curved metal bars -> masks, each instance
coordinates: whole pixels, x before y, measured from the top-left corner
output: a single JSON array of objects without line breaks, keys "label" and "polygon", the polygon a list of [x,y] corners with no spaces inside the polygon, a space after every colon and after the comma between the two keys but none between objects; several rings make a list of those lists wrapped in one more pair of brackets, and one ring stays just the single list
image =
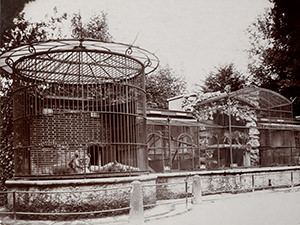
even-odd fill
[{"label": "curved metal bars", "polygon": [[291,101],[282,95],[271,90],[263,88],[253,87],[246,87],[230,94],[230,98],[232,96],[231,95],[236,98],[245,99],[255,98],[255,96],[258,100],[260,109],[265,109],[283,106],[287,105],[291,105],[292,103]]},{"label": "curved metal bars", "polygon": [[34,46],[31,44],[28,46],[28,49],[29,53],[36,54],[36,50]]},{"label": "curved metal bars", "polygon": [[257,87],[247,87],[236,91],[232,92],[228,94],[224,93],[218,96],[214,97],[208,99],[198,103],[199,106],[203,105],[223,99],[227,99],[228,97],[232,99],[236,99],[240,101],[245,102],[252,106],[253,108],[266,109],[275,108],[277,107],[291,105],[291,101],[278,93],[274,92],[274,91],[263,88]]},{"label": "curved metal bars", "polygon": [[5,62],[9,67],[13,68],[14,64],[14,62],[12,58],[11,57],[7,57],[6,59],[5,57]]},{"label": "curved metal bars", "polygon": [[75,51],[79,49],[83,51],[101,51],[107,53],[113,53],[121,55],[125,57],[130,57],[140,62],[144,66],[146,75],[152,72],[158,67],[159,61],[155,55],[144,49],[130,45],[114,42],[102,42],[97,40],[91,39],[80,40],[76,39],[62,39],[60,40],[51,40],[43,42],[36,42],[18,47],[10,50],[4,53],[0,57],[0,68],[9,73],[12,73],[12,65],[7,63],[7,58],[9,58],[14,62],[20,61],[24,58],[34,55],[38,54],[43,53],[47,54],[56,51],[68,51],[73,50]]},{"label": "curved metal bars", "polygon": [[130,57],[121,55],[113,52],[109,53],[102,51],[75,49],[77,50],[52,51],[46,54],[42,52],[19,59],[14,65],[16,74],[20,76],[35,80],[53,82],[78,83],[96,83],[100,80],[121,81],[130,79],[140,74],[144,67],[140,62]]}]

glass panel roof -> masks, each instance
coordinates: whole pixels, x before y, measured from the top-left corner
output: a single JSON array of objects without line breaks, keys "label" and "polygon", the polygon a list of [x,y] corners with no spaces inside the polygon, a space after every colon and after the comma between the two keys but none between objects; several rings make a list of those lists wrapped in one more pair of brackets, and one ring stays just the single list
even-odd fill
[{"label": "glass panel roof", "polygon": [[228,94],[224,93],[216,97],[213,97],[206,100],[198,103],[200,105],[202,105],[220,100],[228,97],[239,100],[251,105],[253,107],[263,109],[274,108],[288,105],[292,104],[290,103],[292,102],[283,96],[271,90],[266,89],[252,86],[254,87],[247,87],[234,92],[232,92]]}]

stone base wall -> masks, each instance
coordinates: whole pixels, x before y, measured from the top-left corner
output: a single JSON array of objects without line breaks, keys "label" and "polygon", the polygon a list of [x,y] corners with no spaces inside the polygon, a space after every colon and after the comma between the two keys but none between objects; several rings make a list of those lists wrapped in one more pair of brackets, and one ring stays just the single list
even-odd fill
[{"label": "stone base wall", "polygon": [[[120,178],[85,179],[79,180],[58,180],[36,181],[7,181],[8,191],[16,193],[8,193],[8,209],[13,210],[13,203],[15,200],[15,211],[20,212],[47,213],[68,213],[101,211],[105,210],[123,208],[130,206],[130,199],[131,183],[135,180],[139,180],[145,187],[143,188],[144,204],[156,204],[156,176],[150,175],[143,175],[143,176]],[[51,218],[49,219],[66,218],[71,216],[59,216],[31,215],[30,218],[36,219]],[[112,213],[96,213],[91,216],[100,216],[115,215],[120,213],[120,211],[117,211]],[[128,209],[121,212],[129,212]]]},{"label": "stone base wall", "polygon": [[[288,187],[300,185],[300,169],[299,165],[294,167],[278,167],[264,168],[234,169],[214,171],[184,172],[172,173],[158,174],[157,183],[157,199],[172,199],[184,197],[187,195],[190,196],[192,192],[193,175],[199,175],[201,179],[202,194],[233,193],[246,192],[263,189],[281,187]],[[187,180],[187,189],[185,183]]]},{"label": "stone base wall", "polygon": [[[8,195],[8,208],[13,211],[13,204],[15,201],[15,210],[19,212],[52,213],[51,216],[45,216],[27,215],[26,218],[43,219],[47,218],[58,219],[52,214],[57,213],[95,212],[90,216],[102,216],[115,215],[120,212],[106,213],[97,213],[94,211],[99,211],[129,207],[130,203],[131,183],[138,179],[142,184],[144,206],[145,205],[155,204],[157,200],[182,198],[192,196],[192,190],[193,176],[199,175],[201,179],[202,194],[231,193],[247,192],[261,189],[296,186],[300,185],[300,166],[284,167],[236,169],[209,171],[165,173],[151,175],[153,174],[131,177],[66,180],[44,180],[35,181],[15,180],[7,181],[6,184],[10,192]],[[130,210],[126,209],[120,213],[126,213]],[[60,215],[58,218],[65,218]],[[74,218],[79,215],[70,217]]]}]

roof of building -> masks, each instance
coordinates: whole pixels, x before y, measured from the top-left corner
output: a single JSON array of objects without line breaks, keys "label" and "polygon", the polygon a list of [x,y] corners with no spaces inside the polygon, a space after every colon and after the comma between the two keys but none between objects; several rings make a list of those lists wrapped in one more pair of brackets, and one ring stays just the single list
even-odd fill
[{"label": "roof of building", "polygon": [[209,98],[205,100],[199,101],[196,103],[199,105],[204,105],[213,102],[221,100],[227,98],[236,99],[236,100],[244,102],[256,108],[265,109],[277,108],[280,107],[290,105],[292,104],[290,100],[280,94],[268,89],[251,86],[253,87],[248,87],[229,93],[223,93],[217,96]]}]

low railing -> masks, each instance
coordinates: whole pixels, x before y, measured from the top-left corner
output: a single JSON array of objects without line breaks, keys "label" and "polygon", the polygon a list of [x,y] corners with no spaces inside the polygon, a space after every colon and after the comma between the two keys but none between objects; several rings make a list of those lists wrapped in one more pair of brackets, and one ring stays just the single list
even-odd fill
[{"label": "low railing", "polygon": [[[106,194],[109,192],[121,192],[122,190],[123,195],[129,199],[131,187],[129,186],[123,186],[125,187],[96,189],[92,190],[71,191],[10,191],[0,192],[1,195],[6,195],[8,200],[6,206],[9,211],[0,212],[0,214],[13,216],[14,220],[19,219],[65,219],[85,217],[90,217],[91,215],[100,217],[117,215],[123,213],[128,213],[130,209],[129,202],[124,201],[119,207],[109,206],[112,208],[106,209],[105,205],[102,207],[101,201],[96,203],[103,209],[93,210],[88,209],[92,207],[77,205],[71,201],[69,197],[77,194],[78,198],[84,200],[79,202],[85,202],[84,198],[90,201],[94,200],[89,198],[89,195],[98,191],[101,197],[103,197],[103,203],[107,199]],[[51,199],[57,199],[57,203],[64,202],[64,206],[58,206],[57,209],[53,209],[53,205],[51,203],[51,208],[47,209],[47,202],[51,201]],[[34,200],[30,199],[35,195],[39,195]],[[31,204],[31,207],[26,207],[26,204]],[[33,207],[36,211],[32,212]],[[51,211],[53,212],[46,212]]]},{"label": "low railing", "polygon": [[[174,204],[186,204],[187,207],[192,194],[188,192],[188,180],[184,182],[174,183],[164,183],[149,185],[143,185],[138,181],[133,182],[130,187],[130,185],[122,187],[97,189],[91,190],[69,192],[71,191],[4,191],[0,192],[0,195],[5,196],[9,199],[6,205],[7,209],[0,211],[0,218],[3,216],[9,216],[11,220],[16,221],[20,219],[44,219],[55,220],[59,219],[90,218],[98,218],[108,216],[112,216],[128,214],[132,215],[131,211],[136,207],[135,198],[138,196],[143,199],[137,192],[135,186],[137,182],[143,192],[148,188],[154,188],[159,189],[160,185],[169,186],[182,184],[182,191],[186,193],[181,198],[171,202],[161,201],[156,201],[153,203],[142,202],[143,208],[148,209],[158,206]],[[66,212],[66,209],[62,208],[61,207],[60,212],[33,212],[26,209],[26,203],[27,205],[31,195],[40,195],[38,205],[47,205],[47,197],[51,198],[50,196],[59,198],[60,195],[77,195],[85,196],[91,192],[107,192],[109,191],[120,192],[122,188],[129,196],[128,201],[123,202],[122,206],[119,205],[114,208],[98,210],[78,211],[75,206],[73,211]],[[20,203],[24,203],[25,207],[20,207]],[[42,202],[42,198],[46,202]],[[100,205],[103,202],[99,202]]]},{"label": "low railing", "polygon": [[[185,211],[189,210],[193,204],[197,204],[201,203],[203,195],[211,194],[248,192],[265,189],[276,188],[291,188],[300,185],[300,183],[295,181],[295,177],[300,175],[292,171],[286,171],[285,177],[275,173],[271,174],[261,173],[257,172],[244,174],[240,177],[229,173],[224,177],[232,176],[226,183],[222,182],[225,188],[215,189],[214,193],[207,193],[207,186],[217,185],[220,180],[217,175],[209,177],[205,175],[190,175],[185,177],[183,181],[175,182],[168,182],[144,185],[138,181],[134,181],[128,186],[113,188],[107,188],[83,191],[76,191],[72,192],[64,191],[40,191],[36,192],[24,191],[1,191],[0,195],[7,195],[11,202],[10,211],[0,211],[0,223],[3,216],[9,216],[11,220],[16,221],[21,218],[33,219],[38,217],[44,219],[72,219],[95,218],[120,215],[129,215],[124,217],[119,220],[115,218],[114,221],[122,222],[134,221],[137,223],[149,220],[154,217],[157,217],[164,212],[155,215],[147,216],[144,210],[150,210],[155,207],[162,207],[166,205],[174,205],[185,204]],[[128,200],[122,206],[118,205],[114,208],[96,210],[78,211],[78,209],[67,212],[63,210],[55,212],[37,212],[25,211],[20,208],[17,203],[20,202],[22,194],[30,194],[49,195],[53,194],[57,196],[59,194],[78,194],[83,196],[87,193],[97,191],[101,192],[114,191],[118,192],[125,189],[129,196]],[[155,187],[157,201],[154,203],[146,203],[144,194],[146,189]],[[245,187],[240,188],[241,184]],[[47,201],[42,203],[47,204]]]}]

